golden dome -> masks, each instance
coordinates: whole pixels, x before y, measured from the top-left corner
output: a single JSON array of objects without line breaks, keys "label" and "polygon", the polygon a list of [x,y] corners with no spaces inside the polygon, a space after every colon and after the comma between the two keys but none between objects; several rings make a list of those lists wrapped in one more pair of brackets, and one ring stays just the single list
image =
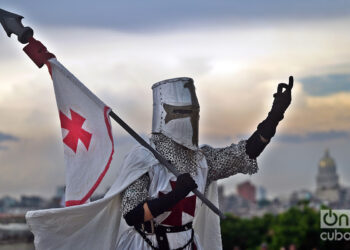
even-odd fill
[{"label": "golden dome", "polygon": [[333,158],[331,157],[330,156],[328,148],[327,150],[326,148],[325,153],[322,159],[320,160],[319,167],[324,168],[331,167],[335,167],[335,162]]}]

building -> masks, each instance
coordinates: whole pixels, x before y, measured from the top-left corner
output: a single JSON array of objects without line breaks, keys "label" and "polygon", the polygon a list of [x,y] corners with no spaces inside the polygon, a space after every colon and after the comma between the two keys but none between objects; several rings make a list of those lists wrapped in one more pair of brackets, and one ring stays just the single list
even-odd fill
[{"label": "building", "polygon": [[245,181],[237,186],[237,192],[239,196],[247,200],[255,203],[256,199],[256,190],[255,186],[250,183],[250,181]]},{"label": "building", "polygon": [[27,196],[23,195],[21,196],[20,205],[22,207],[34,209],[38,209],[44,207],[45,202],[44,199],[38,196]]},{"label": "building", "polygon": [[338,182],[339,178],[336,172],[336,165],[334,159],[330,155],[329,150],[327,149],[322,159],[320,160],[318,168],[318,172],[316,180],[317,187],[316,190],[316,197],[322,201],[330,203],[338,202],[340,198],[340,187]]},{"label": "building", "polygon": [[225,195],[224,194],[224,188],[223,186],[219,186],[218,188],[219,208],[222,212],[226,213],[230,213],[240,217],[251,217],[256,214],[253,213],[256,209],[256,204],[250,201],[235,194]]},{"label": "building", "polygon": [[17,200],[11,197],[7,196],[6,196],[0,199],[0,214],[1,212],[5,212],[9,209],[16,206],[18,202],[17,201]]},{"label": "building", "polygon": [[292,192],[289,198],[290,207],[291,206],[295,206],[302,202],[313,202],[313,193],[307,190],[303,189],[299,190]]},{"label": "building", "polygon": [[256,195],[256,199],[258,202],[262,201],[266,201],[267,199],[267,192],[265,188],[261,186],[258,186]]}]

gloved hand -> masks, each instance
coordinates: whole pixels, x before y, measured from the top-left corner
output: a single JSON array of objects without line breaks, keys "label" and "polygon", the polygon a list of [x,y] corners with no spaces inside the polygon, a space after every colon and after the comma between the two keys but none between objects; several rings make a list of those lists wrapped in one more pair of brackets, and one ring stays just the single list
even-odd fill
[{"label": "gloved hand", "polygon": [[[148,207],[153,217],[156,217],[161,214],[170,209],[187,196],[189,192],[197,188],[197,185],[190,175],[191,174],[185,173],[178,176],[176,184],[174,190],[166,194],[155,199],[149,200],[147,202]],[[132,210],[127,213],[124,217],[128,225],[133,226],[144,222],[144,209],[143,207],[144,203],[142,202]]]},{"label": "gloved hand", "polygon": [[174,191],[177,195],[178,197],[182,199],[186,197],[188,194],[190,192],[196,188],[198,187],[194,180],[192,178],[189,173],[185,173],[178,176],[177,179],[176,185]]},{"label": "gloved hand", "polygon": [[156,217],[161,214],[170,209],[187,196],[189,192],[190,192],[194,189],[197,188],[197,185],[190,175],[190,174],[186,173],[178,176],[175,188],[170,192],[156,199],[151,200],[147,202],[149,208],[153,217]]},{"label": "gloved hand", "polygon": [[[273,94],[274,100],[271,110],[268,115],[266,119],[258,125],[257,129],[259,134],[267,140],[269,141],[275,134],[277,125],[284,117],[284,113],[290,104],[291,102],[291,90],[293,86],[294,81],[292,75],[289,78],[289,84],[281,83],[278,86],[277,93]],[[282,89],[285,88],[285,91]]]},{"label": "gloved hand", "polygon": [[[277,115],[282,115],[282,117],[284,113],[290,104],[291,102],[292,97],[291,96],[291,90],[293,87],[293,83],[294,81],[293,76],[290,76],[289,79],[289,84],[281,83],[278,86],[277,93],[273,94],[274,100],[271,112]],[[283,88],[285,88],[285,90],[283,93]]]},{"label": "gloved hand", "polygon": [[[289,78],[289,84],[282,83],[278,84],[277,93],[273,94],[274,100],[271,110],[268,114],[267,118],[262,122],[258,125],[257,129],[253,134],[247,141],[246,146],[246,153],[252,160],[259,156],[266,146],[270,140],[275,134],[278,123],[284,118],[284,113],[290,104],[291,102],[291,90],[293,86],[293,78],[291,75]],[[282,89],[285,88],[285,91]],[[261,137],[263,137],[264,141]]]}]

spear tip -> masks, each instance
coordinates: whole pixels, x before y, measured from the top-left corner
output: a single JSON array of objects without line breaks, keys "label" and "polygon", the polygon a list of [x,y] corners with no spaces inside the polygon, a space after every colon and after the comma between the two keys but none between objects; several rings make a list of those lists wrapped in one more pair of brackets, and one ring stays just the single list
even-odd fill
[{"label": "spear tip", "polygon": [[34,32],[32,28],[28,27],[24,27],[21,21],[23,18],[23,16],[0,9],[0,21],[5,31],[9,38],[10,37],[12,33],[18,36],[18,41],[24,44],[28,43],[30,38],[33,37]]}]

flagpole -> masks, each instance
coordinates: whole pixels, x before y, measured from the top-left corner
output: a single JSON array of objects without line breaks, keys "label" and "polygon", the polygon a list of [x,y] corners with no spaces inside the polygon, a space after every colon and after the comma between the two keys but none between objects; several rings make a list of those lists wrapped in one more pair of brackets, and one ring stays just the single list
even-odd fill
[{"label": "flagpole", "polygon": [[[40,69],[47,61],[47,60],[55,56],[47,51],[45,46],[40,43],[33,38],[33,30],[29,27],[24,27],[21,21],[23,17],[19,15],[0,9],[0,22],[9,37],[13,34],[17,35],[19,42],[25,44],[31,41],[34,43],[28,45],[34,46],[34,48],[25,47],[24,50],[28,55]],[[142,138],[129,126],[119,117],[112,111],[108,114],[122,127],[137,141],[143,146],[153,153],[156,159],[177,177],[180,175],[179,171],[169,162],[153,148]],[[220,216],[223,220],[226,216],[210,201],[200,192],[196,189],[192,191],[192,192],[215,213]],[[31,49],[37,50],[35,56],[31,55]],[[49,71],[51,71],[49,63],[48,65]]]},{"label": "flagpole", "polygon": [[[148,143],[140,136],[127,124],[116,114],[112,111],[110,111],[109,116],[115,121],[123,128],[138,142],[147,149],[152,152],[152,153],[158,161],[177,177],[180,175],[180,172],[168,161],[160,154]],[[215,213],[220,216],[221,219],[225,219],[225,215],[209,200],[197,189],[192,190],[192,192]]]}]

